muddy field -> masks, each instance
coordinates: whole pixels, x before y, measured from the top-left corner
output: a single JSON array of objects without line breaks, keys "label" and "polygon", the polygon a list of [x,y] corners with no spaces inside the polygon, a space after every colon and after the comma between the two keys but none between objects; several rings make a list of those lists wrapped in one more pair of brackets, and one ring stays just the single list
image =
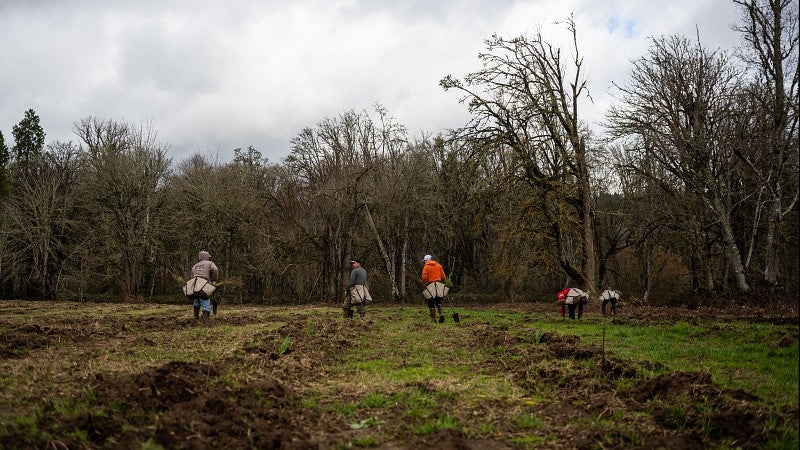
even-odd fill
[{"label": "muddy field", "polygon": [[[197,322],[186,305],[132,305],[1,301],[0,306],[0,448],[251,448],[318,449],[366,447],[388,449],[421,448],[456,449],[555,448],[761,448],[775,440],[775,430],[797,430],[798,411],[796,405],[771,405],[750,391],[723,388],[706,372],[665,371],[654,362],[625,360],[568,332],[519,333],[507,322],[484,318],[478,306],[460,311],[460,323],[431,324],[426,321],[427,312],[417,307],[376,307],[369,310],[367,320],[344,321],[335,307],[269,308],[225,305],[219,315]],[[601,319],[591,310],[586,320],[606,320],[609,324],[645,326],[679,320],[695,323],[736,320],[780,324],[769,344],[778,350],[798,345],[797,311],[781,312],[744,308],[722,310],[637,309]],[[558,322],[553,304],[503,304],[490,309],[516,314],[522,324],[544,318]],[[419,355],[416,339],[423,341],[431,359]],[[402,373],[422,373],[429,365],[434,375],[404,377]],[[439,363],[446,375],[436,375]]]}]

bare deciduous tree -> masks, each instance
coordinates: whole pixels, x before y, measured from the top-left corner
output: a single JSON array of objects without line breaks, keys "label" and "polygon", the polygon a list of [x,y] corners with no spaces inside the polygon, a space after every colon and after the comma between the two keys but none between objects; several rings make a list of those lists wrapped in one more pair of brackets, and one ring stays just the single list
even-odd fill
[{"label": "bare deciduous tree", "polygon": [[[467,103],[473,119],[463,130],[462,138],[483,140],[490,151],[511,151],[513,167],[512,174],[535,188],[542,199],[547,199],[544,218],[550,226],[552,235],[557,244],[562,268],[570,277],[592,292],[596,290],[596,261],[594,213],[592,209],[586,139],[588,132],[580,121],[579,108],[581,101],[589,98],[586,82],[582,74],[583,61],[578,48],[575,24],[571,17],[566,24],[572,38],[573,59],[565,58],[562,49],[547,43],[539,31],[532,38],[522,37],[506,39],[496,35],[486,41],[488,51],[479,55],[484,68],[468,75],[462,81],[447,75],[440,83],[446,90],[453,89],[462,94],[461,101]],[[576,268],[570,256],[566,224],[573,218],[578,227],[580,247],[580,269]]]},{"label": "bare deciduous tree", "polygon": [[84,144],[85,172],[83,176],[83,195],[89,201],[90,219],[107,244],[107,254],[98,256],[105,258],[118,269],[121,294],[124,299],[131,299],[140,294],[143,273],[148,262],[152,248],[158,244],[153,233],[153,225],[161,212],[163,204],[163,184],[169,172],[170,160],[166,158],[166,149],[160,146],[152,129],[134,126],[116,121],[87,118],[75,125],[75,132]]},{"label": "bare deciduous tree", "polygon": [[679,187],[703,205],[703,211],[718,223],[728,262],[733,270],[738,288],[744,292],[750,290],[732,223],[732,183],[736,177],[730,129],[735,95],[739,87],[739,75],[723,53],[710,52],[699,44],[693,45],[688,39],[678,36],[654,38],[647,56],[634,61],[629,84],[620,88],[622,103],[609,111],[609,129],[613,137],[639,136],[638,157],[639,172],[654,177],[659,176],[652,169],[658,167],[679,180]]},{"label": "bare deciduous tree", "polygon": [[[755,172],[770,200],[763,279],[770,287],[775,287],[778,281],[780,245],[784,218],[796,205],[798,198],[797,170],[798,122],[798,30],[798,3],[793,0],[734,0],[741,8],[743,15],[743,23],[736,27],[746,43],[742,57],[755,76],[750,95],[761,111],[750,110],[754,114],[763,114],[767,120],[752,122],[761,123],[759,127],[748,129],[750,141],[755,148],[741,148],[738,155],[746,161]],[[766,150],[769,157],[759,163],[758,155]]]},{"label": "bare deciduous tree", "polygon": [[15,291],[24,295],[32,294],[49,299],[55,298],[64,264],[74,242],[77,219],[75,209],[76,197],[74,193],[76,169],[76,150],[69,144],[55,142],[45,153],[28,159],[25,164],[25,173],[37,175],[18,177],[12,194],[4,209],[6,230],[3,242],[5,256],[10,262],[11,272],[3,275],[14,280]]}]

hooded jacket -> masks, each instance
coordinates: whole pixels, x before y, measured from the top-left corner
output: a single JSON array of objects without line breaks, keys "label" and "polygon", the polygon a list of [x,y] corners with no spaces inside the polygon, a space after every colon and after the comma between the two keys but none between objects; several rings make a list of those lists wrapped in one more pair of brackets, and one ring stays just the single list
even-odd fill
[{"label": "hooded jacket", "polygon": [[201,277],[212,282],[217,280],[219,273],[218,268],[213,261],[212,263],[210,254],[206,251],[200,251],[198,254],[198,261],[191,269],[190,277]]},{"label": "hooded jacket", "polygon": [[432,260],[427,260],[423,268],[421,279],[422,283],[426,286],[430,283],[434,282],[438,282],[445,283],[446,277],[442,266],[438,263]]}]

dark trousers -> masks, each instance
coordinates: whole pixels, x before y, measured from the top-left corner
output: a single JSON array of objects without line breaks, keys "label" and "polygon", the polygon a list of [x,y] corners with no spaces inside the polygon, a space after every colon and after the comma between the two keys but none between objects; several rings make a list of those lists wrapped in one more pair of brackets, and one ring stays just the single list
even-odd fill
[{"label": "dark trousers", "polygon": [[577,317],[582,318],[585,302],[580,302],[576,304],[567,304],[568,310],[568,314],[570,319],[576,319],[576,309],[577,311]]},{"label": "dark trousers", "polygon": [[617,299],[612,297],[613,298],[607,299],[603,299],[602,302],[602,313],[605,314],[606,312],[606,306],[609,302],[611,305],[610,310],[612,315],[616,313]]}]

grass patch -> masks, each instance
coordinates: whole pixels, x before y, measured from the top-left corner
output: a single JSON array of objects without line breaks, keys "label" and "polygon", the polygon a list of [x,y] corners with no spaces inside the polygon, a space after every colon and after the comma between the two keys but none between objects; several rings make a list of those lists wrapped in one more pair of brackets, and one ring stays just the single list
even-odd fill
[{"label": "grass patch", "polygon": [[523,413],[516,416],[512,419],[516,426],[522,429],[541,429],[544,425],[544,421],[539,417],[533,414],[527,413]]},{"label": "grass patch", "polygon": [[[368,320],[345,321],[336,307],[239,307],[225,304],[220,315],[201,323],[193,321],[191,308],[185,305],[63,304],[43,302],[9,315],[0,302],[1,329],[22,334],[5,342],[36,343],[0,361],[0,441],[24,437],[31,448],[43,448],[60,439],[75,446],[105,446],[81,424],[90,416],[99,423],[128,415],[139,394],[97,399],[91,386],[99,380],[132,377],[180,361],[193,379],[160,374],[149,383],[164,382],[158,390],[188,382],[192,396],[179,389],[155,409],[137,412],[140,422],[117,424],[117,428],[140,436],[140,448],[167,448],[174,445],[154,432],[176,402],[223,410],[239,404],[253,405],[247,420],[256,420],[260,415],[296,421],[273,428],[290,431],[311,423],[320,448],[366,448],[375,446],[429,448],[439,439],[450,439],[457,445],[476,438],[522,448],[556,447],[573,438],[574,430],[586,430],[599,448],[649,447],[653,435],[675,434],[700,435],[709,448],[725,448],[734,442],[718,424],[729,410],[719,406],[718,389],[742,392],[737,404],[746,404],[758,424],[751,434],[766,436],[756,448],[797,448],[798,347],[796,326],[711,318],[648,320],[638,318],[586,316],[581,321],[563,321],[554,310],[545,313],[459,308],[461,323],[430,324],[425,307],[368,307]],[[652,381],[658,376],[684,372],[700,374],[683,386],[662,386]],[[196,387],[192,363],[215,373]],[[201,415],[193,414],[193,432],[202,437]],[[62,322],[65,305],[75,310],[70,323]],[[600,352],[603,346],[611,367],[600,366]],[[160,393],[147,387],[153,405]],[[713,389],[703,384],[709,374]],[[252,395],[247,402],[236,396]],[[761,400],[748,400],[751,393]]]},{"label": "grass patch", "polygon": [[534,448],[539,446],[548,442],[547,437],[543,436],[523,436],[519,437],[513,437],[512,442],[523,448]]},{"label": "grass patch", "polygon": [[369,409],[376,408],[382,408],[390,406],[394,404],[393,398],[382,393],[376,393],[374,394],[369,394],[362,400],[361,405],[365,408]]},{"label": "grass patch", "polygon": [[431,420],[427,421],[416,428],[415,433],[422,436],[428,435],[440,430],[449,429],[459,429],[459,424],[458,419],[451,415],[445,414],[444,416]]},{"label": "grass patch", "polygon": [[[798,407],[798,344],[797,340],[787,346],[787,339],[783,340],[783,347],[778,347],[777,336],[784,336],[792,327],[762,323],[708,321],[695,326],[683,320],[673,324],[659,324],[631,326],[612,325],[604,321],[586,322],[578,324],[569,324],[566,330],[559,323],[537,322],[525,326],[536,330],[579,335],[583,342],[601,346],[603,329],[605,329],[605,349],[608,354],[636,361],[647,361],[649,367],[657,367],[651,374],[660,374],[675,371],[709,371],[717,383],[726,388],[743,390],[754,393],[768,404],[788,404]],[[796,326],[793,331],[796,337]]]}]

